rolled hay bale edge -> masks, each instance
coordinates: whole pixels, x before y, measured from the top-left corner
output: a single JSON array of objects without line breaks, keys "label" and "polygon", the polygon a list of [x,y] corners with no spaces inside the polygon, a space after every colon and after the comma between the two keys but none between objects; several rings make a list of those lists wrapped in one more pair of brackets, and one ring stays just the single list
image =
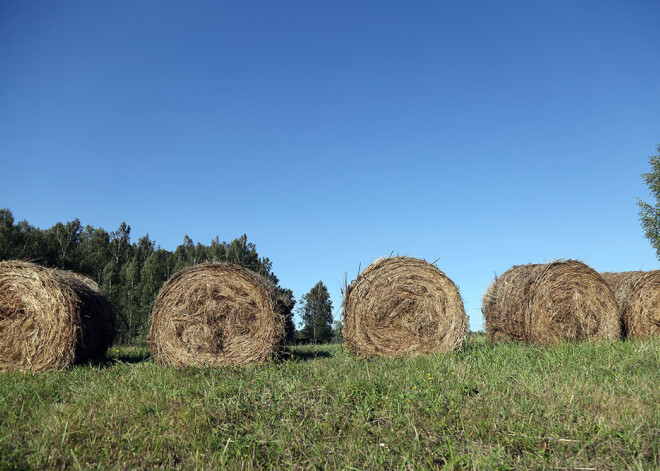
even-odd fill
[{"label": "rolled hay bale edge", "polygon": [[363,271],[346,289],[342,307],[344,322],[343,337],[347,349],[357,356],[364,358],[383,356],[415,355],[454,351],[464,344],[468,324],[463,302],[457,287],[439,268],[423,260],[409,257],[398,256],[378,259]]},{"label": "rolled hay bale edge", "polygon": [[660,270],[647,271],[605,272],[600,274],[613,290],[620,307],[621,319],[625,335],[630,338],[646,339],[660,336]]},{"label": "rolled hay bale edge", "polygon": [[559,260],[544,264],[515,265],[493,281],[483,299],[482,308],[489,340],[494,343],[504,340],[511,340],[539,344],[555,344],[563,340],[588,340],[617,339],[621,337],[621,327],[618,305],[612,290],[597,272],[583,263],[575,260]]},{"label": "rolled hay bale edge", "polygon": [[30,262],[14,261],[0,262],[0,371],[7,370],[39,371],[63,368],[89,360],[100,361],[115,338],[115,312],[100,288],[94,281],[82,275],[66,271],[46,268]]},{"label": "rolled hay bale edge", "polygon": [[227,263],[203,263],[177,272],[162,287],[156,299],[152,312],[149,339],[152,356],[157,363],[178,366],[214,366],[231,365],[238,366],[265,361],[283,350],[284,332],[284,319],[277,305],[275,290],[271,283],[259,275],[238,265]]}]

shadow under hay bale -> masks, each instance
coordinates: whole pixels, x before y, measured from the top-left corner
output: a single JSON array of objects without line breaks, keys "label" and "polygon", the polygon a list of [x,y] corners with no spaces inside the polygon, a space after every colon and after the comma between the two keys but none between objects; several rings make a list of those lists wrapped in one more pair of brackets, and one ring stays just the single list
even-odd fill
[{"label": "shadow under hay bale", "polygon": [[282,351],[284,335],[284,320],[276,305],[276,295],[272,284],[257,274],[238,265],[226,263],[206,263],[187,268],[175,274],[163,286],[157,297],[152,311],[151,326],[149,337],[152,355],[157,363],[178,366],[199,366],[244,365],[254,362],[262,362]]},{"label": "shadow under hay bale", "polygon": [[489,341],[494,342],[510,340],[539,344],[554,344],[564,340],[586,340],[617,339],[621,337],[621,327],[616,299],[611,289],[597,272],[580,261],[567,260],[543,264],[535,264],[515,266],[505,272],[492,283],[483,299],[482,309],[485,319]]},{"label": "shadow under hay bale", "polygon": [[660,336],[660,270],[652,271],[634,271],[614,273],[610,272],[600,274],[612,288],[620,307],[624,330],[627,337],[643,339]]},{"label": "shadow under hay bale", "polygon": [[379,258],[357,277],[346,289],[343,305],[344,328],[343,335],[346,348],[358,357],[414,355],[453,351],[463,345],[467,332],[467,318],[458,288],[441,270],[426,261],[408,257]]},{"label": "shadow under hay bale", "polygon": [[103,358],[115,335],[115,312],[95,281],[76,273],[46,268],[32,263],[16,261],[0,262],[0,370],[15,370],[38,371],[61,368],[90,360],[97,361]]}]

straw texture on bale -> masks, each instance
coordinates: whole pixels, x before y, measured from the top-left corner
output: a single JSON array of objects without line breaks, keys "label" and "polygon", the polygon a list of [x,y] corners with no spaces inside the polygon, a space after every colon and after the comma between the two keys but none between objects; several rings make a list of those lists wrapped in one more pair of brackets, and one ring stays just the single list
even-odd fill
[{"label": "straw texture on bale", "polygon": [[99,360],[103,358],[115,335],[115,312],[96,283],[90,279],[76,273],[46,268],[29,262],[6,261],[0,263],[0,370],[21,370],[38,371],[62,368],[88,360]]},{"label": "straw texture on bale", "polygon": [[515,266],[505,272],[492,283],[484,297],[482,309],[490,342],[512,340],[540,344],[554,344],[564,340],[584,340],[617,339],[622,335],[616,299],[612,290],[597,272],[580,261],[566,260],[543,264],[534,264]]},{"label": "straw texture on bale", "polygon": [[226,263],[205,263],[187,268],[175,274],[163,286],[157,297],[153,308],[149,338],[152,355],[157,363],[179,366],[200,366],[243,365],[266,360],[282,351],[284,335],[284,320],[276,305],[274,286],[260,275],[238,265]]},{"label": "straw texture on bale", "polygon": [[358,357],[392,356],[429,354],[439,352],[449,352],[461,347],[464,343],[467,331],[467,318],[458,288],[441,270],[426,261],[408,257],[378,258],[346,288],[343,304],[344,327],[343,334],[346,348]]},{"label": "straw texture on bale", "polygon": [[626,336],[630,338],[639,338],[643,339],[653,337],[660,336],[660,270],[652,271],[633,271],[616,273],[608,272],[600,274],[609,283],[615,294],[621,310],[621,316]]}]

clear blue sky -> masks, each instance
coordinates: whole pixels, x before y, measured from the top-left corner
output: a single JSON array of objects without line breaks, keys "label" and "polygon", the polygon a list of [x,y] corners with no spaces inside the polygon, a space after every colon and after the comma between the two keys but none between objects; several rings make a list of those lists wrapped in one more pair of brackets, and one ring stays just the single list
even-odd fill
[{"label": "clear blue sky", "polygon": [[575,257],[602,271],[658,268],[658,262],[637,221],[636,197],[649,198],[640,176],[660,139],[660,1],[582,1],[337,1],[61,2],[0,0],[0,206],[43,229],[78,217],[82,223],[113,230],[124,220],[131,225],[134,239],[147,233],[161,246],[172,251],[187,233],[194,241],[229,240],[246,233],[261,255],[269,257],[282,284],[299,298],[321,279],[329,288],[338,314],[345,272],[349,281],[375,258],[394,252],[432,260],[460,286],[473,330],[482,328],[481,296],[494,276],[517,264]]}]

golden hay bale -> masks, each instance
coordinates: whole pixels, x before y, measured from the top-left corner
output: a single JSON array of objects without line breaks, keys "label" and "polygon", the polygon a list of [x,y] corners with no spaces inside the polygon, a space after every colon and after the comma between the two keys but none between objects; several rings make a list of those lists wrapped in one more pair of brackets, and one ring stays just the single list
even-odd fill
[{"label": "golden hay bale", "polygon": [[423,260],[407,257],[378,258],[346,288],[343,304],[344,327],[343,334],[345,343],[349,351],[360,357],[415,355],[454,351],[463,345],[467,331],[467,318],[458,288],[441,270]]},{"label": "golden hay bale", "polygon": [[205,263],[184,269],[171,277],[163,286],[157,297],[153,308],[149,338],[152,355],[158,363],[179,366],[201,366],[242,365],[264,361],[282,350],[284,336],[284,319],[276,308],[276,295],[272,284],[257,274],[238,265],[226,263]]},{"label": "golden hay bale", "polygon": [[38,371],[61,368],[88,360],[100,360],[113,340],[115,332],[115,315],[112,307],[96,283],[86,277],[70,272],[46,268],[32,263],[15,261],[0,262],[0,370],[23,370]]},{"label": "golden hay bale", "polygon": [[482,312],[485,318],[489,341],[512,340],[542,344],[554,344],[563,340],[618,339],[621,335],[618,306],[613,292],[597,272],[581,262],[571,260],[548,263],[514,266],[499,277],[492,283],[483,299]]},{"label": "golden hay bale", "polygon": [[615,273],[608,272],[600,274],[611,286],[619,303],[621,311],[621,316],[626,336],[632,338],[647,338],[660,336],[660,270],[652,271],[635,271]]},{"label": "golden hay bale", "polygon": [[71,271],[56,270],[52,273],[74,291],[80,302],[78,306],[80,318],[82,336],[76,347],[76,358],[89,359],[96,361],[103,359],[108,349],[114,340],[116,332],[116,318],[114,308],[97,283],[88,277]]}]

